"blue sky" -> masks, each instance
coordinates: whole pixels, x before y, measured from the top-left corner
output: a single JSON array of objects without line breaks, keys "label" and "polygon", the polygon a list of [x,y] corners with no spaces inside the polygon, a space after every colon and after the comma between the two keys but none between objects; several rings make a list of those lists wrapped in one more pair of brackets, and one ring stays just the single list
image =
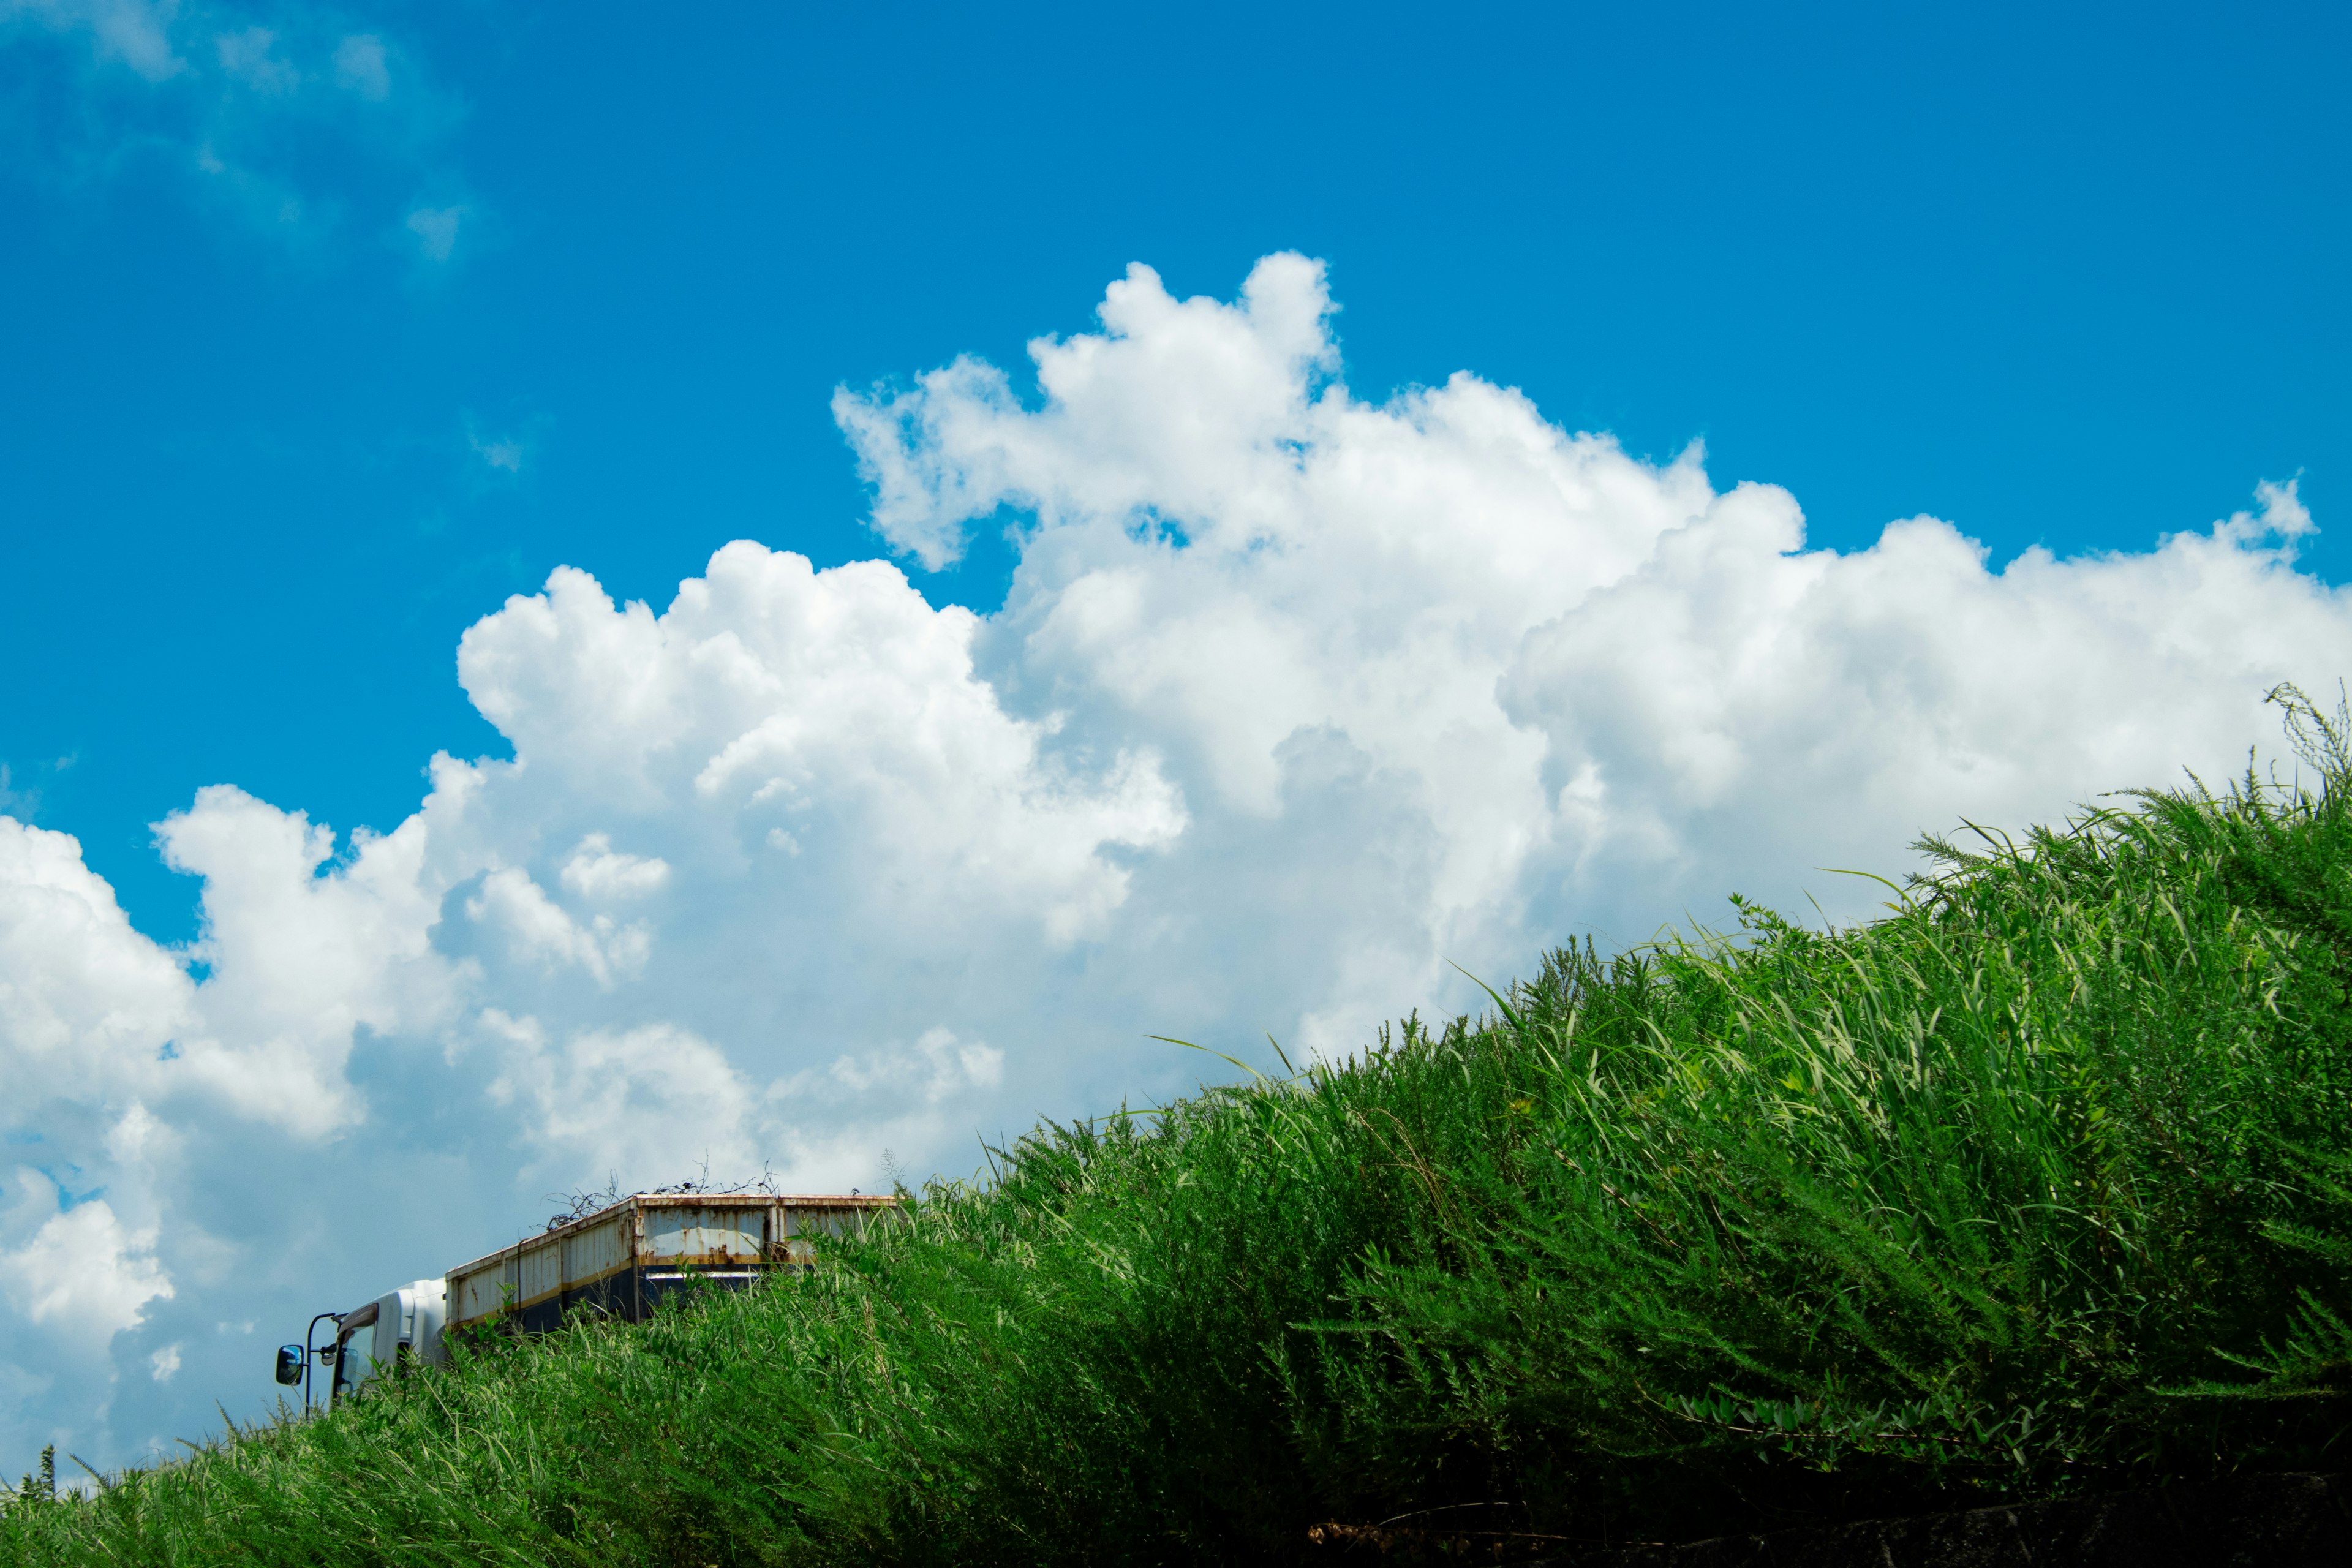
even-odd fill
[{"label": "blue sky", "polygon": [[[1869,914],[1874,888],[1821,867],[1904,870],[1917,831],[2050,819],[2103,790],[2231,769],[2277,737],[2273,683],[2326,689],[2352,669],[2346,547],[2345,22],[2334,10],[1660,8],[715,9],[0,0],[0,552],[9,674],[0,696],[0,1466],[44,1443],[119,1465],[268,1408],[268,1348],[308,1319],[509,1241],[562,1190],[761,1169],[806,1192],[978,1165],[977,1139],[1185,1090],[1197,1066],[1146,1036],[1343,1055],[1390,1016],[1456,1010],[1571,937],[1624,944],[1747,895],[1838,920]],[[357,1192],[404,1194],[352,1224]]]},{"label": "blue sky", "polygon": [[[1133,259],[1156,266],[1178,293],[1227,289],[1259,254],[1289,247],[1330,262],[1349,381],[1366,395],[1464,369],[1525,389],[1553,419],[1663,457],[1703,437],[1716,475],[1789,486],[1820,543],[1864,543],[1891,518],[1932,511],[1994,549],[2135,547],[2235,508],[2254,479],[2294,477],[2324,519],[2346,460],[2344,16],[2331,8],[1532,7],[751,8],[657,26],[625,8],[424,5],[324,20],[378,31],[397,52],[392,100],[320,113],[236,86],[197,49],[182,77],[154,83],[18,14],[5,59],[5,418],[0,422],[12,634],[0,758],[160,937],[193,933],[195,889],[155,862],[147,824],[226,778],[340,825],[390,826],[413,807],[423,756],[497,745],[449,678],[457,632],[564,561],[657,603],[726,539],[745,535],[832,563],[877,550],[827,395],[969,352],[1010,363]],[[209,132],[303,212],[293,223],[193,166],[186,148]],[[995,608],[1010,556],[983,548],[959,570],[919,579],[928,597]],[[422,257],[409,213],[465,209],[446,261]],[[490,466],[470,442],[516,442],[519,472]],[[2340,555],[2324,532],[2305,559],[2332,580]]]}]

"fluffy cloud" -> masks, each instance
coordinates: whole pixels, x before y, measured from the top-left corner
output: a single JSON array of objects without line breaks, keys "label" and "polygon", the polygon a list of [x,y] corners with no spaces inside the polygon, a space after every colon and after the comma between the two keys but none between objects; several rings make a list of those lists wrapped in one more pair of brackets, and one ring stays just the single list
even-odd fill
[{"label": "fluffy cloud", "polygon": [[1520,955],[1526,933],[1590,921],[1627,941],[1728,886],[1793,900],[1806,884],[1847,913],[1868,901],[1806,877],[1809,865],[1895,865],[1908,837],[1963,812],[2006,822],[2052,814],[2092,789],[2229,765],[2269,729],[2257,708],[2273,680],[2328,681],[2347,661],[2344,596],[2294,570],[2294,543],[2311,525],[2291,487],[2263,487],[2262,510],[2134,552],[2058,561],[2037,550],[1994,571],[1979,547],[1932,518],[1898,522],[1865,552],[1807,552],[1794,498],[1764,484],[1714,490],[1695,448],[1662,468],[1629,458],[1609,437],[1560,432],[1520,395],[1465,374],[1370,405],[1338,381],[1320,266],[1276,256],[1255,270],[1237,304],[1171,299],[1143,267],[1108,291],[1100,332],[1033,343],[1042,405],[1026,407],[1001,371],[963,360],[895,394],[837,395],[835,409],[877,489],[876,525],[905,551],[935,564],[955,558],[968,523],[1006,506],[1029,516],[1014,593],[996,626],[995,651],[1019,690],[1045,691],[1091,731],[1150,737],[1195,809],[1257,817],[1295,813],[1306,755],[1346,759],[1406,806],[1409,825],[1381,851],[1411,854],[1426,883],[1417,907],[1395,906],[1402,972],[1425,984],[1440,952]]},{"label": "fluffy cloud", "polygon": [[[155,1231],[129,1232],[105,1200],[94,1200],[48,1217],[22,1246],[0,1256],[6,1277],[8,1300],[27,1323],[52,1326],[96,1347],[138,1322],[148,1301],[173,1295],[173,1287],[154,1258]],[[37,1190],[38,1173],[20,1169],[16,1184]]]},{"label": "fluffy cloud", "polygon": [[1922,825],[1948,826],[1957,813],[2008,825],[2055,812],[2062,794],[2230,769],[2268,728],[2252,706],[2274,681],[2296,677],[2320,689],[2348,663],[2344,595],[2293,571],[2293,544],[2311,525],[2291,487],[2262,487],[2263,510],[2164,541],[2152,552],[2058,561],[2035,549],[1994,573],[1979,546],[1933,518],[1893,524],[1873,549],[1850,555],[1801,551],[1801,521],[1786,496],[1764,489],[1734,492],[1713,522],[1664,541],[1655,557],[1580,609],[1536,629],[1499,688],[1506,712],[1543,734],[1577,852],[1614,877],[1655,866],[1685,885],[1727,868],[1786,886],[1772,865],[1793,827],[1817,864],[1885,866],[1891,847]]},{"label": "fluffy cloud", "polygon": [[483,1028],[502,1048],[503,1072],[488,1088],[493,1102],[515,1109],[537,1169],[557,1177],[604,1170],[692,1172],[704,1163],[739,1173],[760,1166],[753,1119],[757,1095],[722,1051],[687,1030],[658,1024],[624,1031],[589,1030],[556,1044],[535,1018],[514,1019],[490,1009],[484,1016]]},{"label": "fluffy cloud", "polygon": [[205,1095],[254,1120],[310,1138],[330,1133],[362,1113],[341,1068],[357,1029],[392,1035],[428,1028],[448,1016],[455,1004],[453,965],[430,944],[441,892],[425,861],[436,816],[465,795],[470,781],[445,767],[450,788],[390,836],[356,833],[339,865],[332,833],[226,785],[201,790],[193,807],[161,823],[157,835],[167,864],[204,879],[204,934],[186,956],[211,971],[195,997],[194,1021],[173,1054],[182,1093]]},{"label": "fluffy cloud", "polygon": [[157,1055],[192,1015],[194,987],[177,963],[134,931],[106,883],[84,868],[76,840],[0,816],[0,1058],[14,1100],[25,1106],[59,1098],[126,1099],[149,1089],[158,1070]]},{"label": "fluffy cloud", "polygon": [[563,864],[560,879],[566,889],[591,903],[607,903],[628,900],[656,892],[668,883],[670,869],[665,861],[613,851],[608,836],[600,833],[587,835]]},{"label": "fluffy cloud", "polygon": [[436,758],[419,809],[387,833],[338,836],[290,807],[215,786],[158,827],[168,863],[204,880],[204,935],[184,952],[141,937],[68,838],[0,817],[0,1123],[19,1171],[1,1193],[0,1379],[30,1412],[0,1443],[65,1430],[117,1459],[266,1392],[251,1326],[299,1321],[509,1240],[561,1188],[772,1169],[803,1190],[876,1185],[886,1166],[969,1168],[975,1137],[1183,1089],[1193,1064],[1140,1039],[1157,1032],[1240,1046],[1269,1029],[1310,1049],[1347,1050],[1384,1015],[1474,1000],[1448,961],[1503,979],[1572,934],[1633,942],[1734,889],[1849,917],[1874,896],[1824,864],[1899,872],[1919,828],[2048,817],[2095,790],[2229,768],[2273,731],[2260,700],[2277,679],[2322,686],[2352,664],[2352,605],[2294,563],[2311,523],[2292,487],[2263,487],[2257,510],[2133,552],[1996,562],[1945,522],[1914,518],[1853,553],[1806,550],[1796,500],[1763,484],[1717,489],[1696,449],[1662,467],[1549,424],[1525,397],[1467,374],[1370,403],[1344,384],[1320,266],[1286,255],[1260,263],[1237,300],[1175,300],[1141,267],[1109,289],[1097,331],[1035,342],[1036,395],[974,361],[835,402],[889,543],[920,564],[953,560],[977,519],[1019,515],[1019,570],[996,613],[930,605],[893,563],[830,568],[748,542],[727,545],[664,606],[619,603],[571,567],[474,625],[458,648],[464,689],[512,745],[510,760]]}]

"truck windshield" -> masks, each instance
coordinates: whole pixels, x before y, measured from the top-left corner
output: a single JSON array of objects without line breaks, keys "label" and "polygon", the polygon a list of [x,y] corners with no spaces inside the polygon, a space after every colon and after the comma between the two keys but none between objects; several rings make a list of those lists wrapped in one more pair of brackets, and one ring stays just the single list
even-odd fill
[{"label": "truck windshield", "polygon": [[371,1325],[357,1329],[341,1343],[333,1386],[333,1394],[338,1396],[353,1389],[369,1376],[374,1339],[374,1328]]}]

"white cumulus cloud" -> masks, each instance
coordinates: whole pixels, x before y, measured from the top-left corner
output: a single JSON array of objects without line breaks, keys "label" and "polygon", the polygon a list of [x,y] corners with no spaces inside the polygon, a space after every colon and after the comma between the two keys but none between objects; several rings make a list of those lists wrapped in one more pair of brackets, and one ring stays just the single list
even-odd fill
[{"label": "white cumulus cloud", "polygon": [[587,834],[562,866],[562,881],[565,888],[591,902],[604,903],[636,899],[656,891],[668,883],[671,868],[660,859],[614,851],[606,834]]},{"label": "white cumulus cloud", "polygon": [[1475,1003],[1450,962],[1502,981],[1577,934],[1633,942],[1737,890],[1842,918],[1868,912],[1875,895],[1824,865],[1899,873],[1919,829],[2043,819],[2100,790],[2231,769],[2277,732],[2261,698],[2284,679],[2321,689],[2352,667],[2352,604],[2294,561],[2314,523],[2292,485],[2262,487],[2250,511],[2106,553],[1995,561],[1946,521],[1904,519],[1857,552],[1808,549],[1797,499],[1768,484],[1717,485],[1696,447],[1663,465],[1550,424],[1525,396],[1467,374],[1372,400],[1346,384],[1321,265],[1273,256],[1232,300],[1173,299],[1144,267],[1110,286],[1092,330],[1034,342],[1034,388],[974,360],[835,401],[887,542],[919,565],[955,560],[978,519],[1015,515],[1020,563],[1000,610],[937,606],[886,561],[827,568],[750,541],[726,545],[664,605],[615,602],[583,563],[483,616],[458,646],[459,680],[512,756],[435,760],[417,810],[385,831],[343,833],[223,784],[158,825],[160,852],[203,884],[203,933],[183,951],[140,935],[70,838],[0,816],[0,1115],[16,1176],[0,1184],[0,1370],[24,1414],[0,1415],[0,1447],[73,1426],[92,1459],[129,1458],[133,1433],[200,1426],[215,1396],[249,1415],[273,1392],[253,1343],[511,1239],[562,1189],[772,1170],[803,1191],[878,1185],[886,1148],[913,1170],[972,1168],[981,1139],[1186,1088],[1195,1064],[1143,1036],[1349,1049],[1385,1015]]},{"label": "white cumulus cloud", "polygon": [[[128,1230],[105,1200],[90,1200],[48,1216],[22,1245],[0,1255],[9,1301],[31,1325],[53,1325],[69,1338],[98,1346],[138,1322],[148,1302],[173,1295],[173,1288],[154,1256],[155,1230]],[[18,1187],[37,1187],[37,1173],[18,1171]]]}]

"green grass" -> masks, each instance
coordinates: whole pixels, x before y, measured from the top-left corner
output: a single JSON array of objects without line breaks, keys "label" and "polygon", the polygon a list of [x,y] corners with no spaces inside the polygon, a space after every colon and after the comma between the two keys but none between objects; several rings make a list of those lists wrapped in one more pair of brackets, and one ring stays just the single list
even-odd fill
[{"label": "green grass", "polygon": [[1561,1548],[2344,1462],[2352,1382],[2352,778],[2344,721],[2286,692],[2306,782],[2151,793],[2015,841],[1928,845],[1939,866],[1869,925],[1821,933],[1750,908],[1740,933],[1675,939],[1620,957],[1562,950],[1478,1020],[1400,1025],[1352,1060],[1087,1124],[1046,1125],[997,1156],[986,1181],[929,1185],[904,1223],[838,1249],[818,1272],[623,1325],[463,1347],[450,1370],[395,1380],[328,1418],[239,1430],[186,1463],[121,1479],[94,1500],[47,1501],[37,1484],[0,1519],[0,1544],[15,1561],[140,1563],[1058,1563],[1332,1560],[1361,1549],[1534,1555]]}]

